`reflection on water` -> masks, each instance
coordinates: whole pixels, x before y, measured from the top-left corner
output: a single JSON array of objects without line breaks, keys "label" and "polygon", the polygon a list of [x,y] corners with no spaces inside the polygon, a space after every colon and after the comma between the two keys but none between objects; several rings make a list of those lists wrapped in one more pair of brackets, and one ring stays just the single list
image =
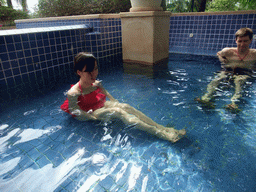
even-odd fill
[{"label": "reflection on water", "polygon": [[[0,188],[3,191],[50,191],[59,190],[60,186],[64,187],[66,184],[71,182],[75,191],[100,191],[101,188],[107,187],[112,191],[119,191],[121,187],[128,191],[132,191],[139,188],[142,191],[152,191],[160,186],[160,190],[170,190],[174,188],[168,184],[169,177],[186,174],[181,166],[182,164],[179,155],[171,149],[165,148],[165,152],[158,152],[162,146],[158,144],[151,144],[151,146],[140,147],[135,151],[131,143],[132,138],[125,133],[116,135],[105,127],[103,129],[104,133],[100,140],[102,142],[97,144],[101,148],[106,148],[102,152],[92,151],[86,146],[83,148],[74,148],[70,157],[64,159],[60,164],[56,165],[50,163],[55,156],[47,156],[41,151],[41,155],[45,155],[48,161],[41,167],[36,160],[33,160],[39,167],[33,166],[24,169],[20,167],[28,156],[28,151],[17,155],[17,157],[10,159],[12,148],[20,148],[23,143],[32,144],[37,140],[41,140],[45,137],[50,137],[59,132],[63,131],[60,125],[54,127],[50,127],[44,130],[34,129],[29,129],[23,130],[16,128],[9,132],[5,137],[1,137],[1,146],[6,149],[1,151],[1,155],[0,178],[1,176]],[[1,130],[9,129],[9,125],[1,125]],[[71,139],[76,134],[72,132],[68,138]],[[57,143],[53,142],[51,146],[53,148]],[[77,141],[83,143],[85,138]],[[176,182],[185,183],[178,179]],[[14,142],[10,145],[11,140],[16,141]],[[2,154],[8,154],[6,157]]]},{"label": "reflection on water", "polygon": [[[15,176],[11,179],[2,179],[1,181],[0,188],[5,190],[3,191],[14,191],[18,190],[25,191],[53,191],[58,188],[59,185],[65,181],[68,177],[74,173],[74,168],[78,166],[79,165],[84,164],[89,159],[81,159],[82,154],[83,156],[84,151],[81,149],[73,156],[55,168],[50,164],[49,164],[45,166],[40,169],[37,169],[29,168],[23,171],[16,176]],[[15,163],[12,165],[18,165],[19,158],[16,158],[14,163],[13,161],[15,160],[9,160],[11,161],[4,163],[6,164]],[[13,183],[14,185],[15,183],[16,189],[15,190]]]},{"label": "reflection on water", "polygon": [[229,95],[233,89],[220,89],[215,100],[216,108],[211,110],[203,108],[193,99],[203,94],[214,73],[218,68],[215,59],[199,58],[203,61],[193,59],[183,59],[187,57],[174,55],[170,60],[169,64],[162,69],[150,68],[143,74],[144,70],[136,74],[136,69],[130,68],[126,70],[115,70],[110,74],[103,74],[101,78],[105,87],[119,101],[128,103],[146,114],[158,123],[173,126],[178,129],[186,128],[187,136],[179,142],[174,144],[159,139],[136,129],[134,125],[128,126],[115,119],[108,122],[78,122],[60,110],[59,106],[66,99],[65,90],[69,89],[70,85],[66,84],[58,90],[50,92],[39,98],[34,98],[8,106],[6,112],[0,114],[0,191],[101,191],[198,191],[252,191],[255,182],[254,178],[256,157],[255,106],[255,88],[256,84],[251,84],[247,87],[244,99],[241,103],[243,111],[238,114],[233,114],[222,108],[229,100]]}]

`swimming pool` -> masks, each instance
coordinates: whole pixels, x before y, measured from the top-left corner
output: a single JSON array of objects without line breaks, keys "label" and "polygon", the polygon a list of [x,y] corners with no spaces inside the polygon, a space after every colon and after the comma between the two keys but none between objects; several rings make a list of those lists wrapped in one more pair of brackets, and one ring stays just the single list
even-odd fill
[{"label": "swimming pool", "polygon": [[213,57],[176,54],[170,54],[167,68],[154,70],[145,67],[146,74],[138,73],[122,64],[109,67],[101,66],[99,77],[108,91],[121,102],[126,102],[140,110],[157,122],[164,125],[174,126],[178,129],[186,128],[187,136],[178,142],[173,144],[136,129],[131,125],[124,125],[120,120],[112,120],[108,123],[94,122],[79,122],[60,110],[60,106],[65,99],[65,93],[76,80],[74,75],[73,79],[66,81],[60,81],[49,88],[45,88],[40,91],[26,94],[32,96],[21,95],[19,99],[1,103],[0,122],[0,191],[116,191],[230,191],[255,191],[256,185],[256,119],[256,100],[255,83],[249,82],[245,90],[244,97],[240,104],[241,112],[236,115],[225,110],[224,106],[228,104],[233,90],[227,88],[224,83],[215,98],[216,109],[204,109],[193,99],[203,95],[208,84],[216,71],[220,69],[218,59]]}]

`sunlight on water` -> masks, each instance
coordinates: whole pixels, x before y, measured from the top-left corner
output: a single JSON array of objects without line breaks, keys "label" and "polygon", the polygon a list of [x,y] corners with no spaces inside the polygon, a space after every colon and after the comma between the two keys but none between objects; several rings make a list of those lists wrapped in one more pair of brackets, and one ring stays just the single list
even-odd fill
[{"label": "sunlight on water", "polygon": [[31,111],[24,112],[24,116],[26,116],[36,112],[38,110],[35,109],[33,110],[29,110]]},{"label": "sunlight on water", "polygon": [[79,192],[82,191],[86,191],[93,188],[90,187],[98,185],[96,183],[105,179],[108,175],[112,174],[116,167],[119,163],[119,161],[113,163],[112,167],[111,165],[107,163],[108,159],[104,154],[97,154],[92,156],[92,162],[93,164],[99,162],[100,164],[96,165],[101,167],[99,171],[100,172],[95,173],[95,174],[93,173],[89,176],[78,190]]},{"label": "sunlight on water", "polygon": [[3,130],[9,127],[9,125],[5,124],[0,126],[0,130]]},{"label": "sunlight on water", "polygon": [[[90,159],[82,159],[81,156],[86,152],[82,149],[72,156],[72,157],[65,161],[57,167],[55,168],[50,164],[47,165],[40,169],[35,169],[29,168],[22,172],[11,180],[2,180],[1,185],[0,183],[0,188],[4,189],[7,191],[13,191],[14,189],[12,185],[14,182],[15,184],[19,190],[26,191],[52,191],[58,187],[62,182],[66,180],[68,176],[72,175],[74,172],[74,167],[75,167],[84,163]],[[12,164],[12,168],[13,168],[17,165],[20,158],[16,158],[4,164],[7,164],[5,165]],[[5,173],[1,172],[1,175]],[[11,170],[11,167],[8,168]]]},{"label": "sunlight on water", "polygon": [[[14,129],[5,136],[0,138],[0,152],[3,153],[7,150],[8,142],[6,142],[20,131],[20,129]],[[6,129],[8,127],[7,125]],[[2,125],[1,127],[3,127]]]},{"label": "sunlight on water", "polygon": [[128,190],[126,191],[130,191],[133,190],[134,186],[135,187],[137,180],[139,177],[141,173],[142,167],[143,166],[132,165],[132,167],[130,169],[130,174],[128,180]]},{"label": "sunlight on water", "polygon": [[27,129],[23,131],[22,130],[22,134],[21,132],[17,137],[21,138],[13,144],[15,145],[21,143],[27,142],[38,138],[45,134],[49,133],[51,131],[49,130],[42,130],[34,129],[28,128],[30,129]]},{"label": "sunlight on water", "polygon": [[4,163],[0,164],[0,174],[3,175],[14,169],[18,164],[21,158],[22,157],[19,157],[12,159]]}]

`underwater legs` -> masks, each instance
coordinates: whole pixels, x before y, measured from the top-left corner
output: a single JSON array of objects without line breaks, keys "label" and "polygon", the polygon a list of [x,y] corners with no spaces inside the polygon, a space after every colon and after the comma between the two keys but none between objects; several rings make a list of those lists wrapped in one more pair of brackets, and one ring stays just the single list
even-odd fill
[{"label": "underwater legs", "polygon": [[[142,112],[142,114],[138,113],[143,117],[144,120],[149,120],[150,123],[147,123],[140,119],[135,115],[129,113],[123,109],[118,107],[109,108],[103,107],[93,112],[93,115],[97,117],[98,120],[105,120],[108,118],[107,117],[120,119],[126,124],[134,124],[139,129],[145,131],[162,139],[167,140],[172,142],[176,142],[186,134],[186,130],[177,130],[173,128],[168,128],[163,126],[156,123],[152,120],[144,115]],[[132,110],[134,109],[129,109]]]},{"label": "underwater legs", "polygon": [[208,84],[207,88],[207,92],[206,94],[202,96],[201,100],[207,102],[209,102],[212,98],[212,96],[218,87],[221,81],[222,80],[226,78],[227,76],[225,71],[221,71],[217,76],[218,77],[216,77]]},{"label": "underwater legs", "polygon": [[242,96],[241,91],[242,93],[242,87],[248,78],[250,78],[250,76],[246,75],[234,75],[235,92],[231,99],[231,104],[227,105],[227,108],[233,109],[237,109],[238,107],[236,103],[235,102],[239,101],[239,100]]}]

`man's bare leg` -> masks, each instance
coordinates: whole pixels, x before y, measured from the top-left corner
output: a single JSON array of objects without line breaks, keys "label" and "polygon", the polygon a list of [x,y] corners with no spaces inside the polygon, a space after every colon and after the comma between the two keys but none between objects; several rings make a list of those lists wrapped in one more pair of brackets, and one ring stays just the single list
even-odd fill
[{"label": "man's bare leg", "polygon": [[241,91],[242,93],[242,87],[246,81],[246,80],[250,78],[250,76],[246,75],[234,75],[235,92],[231,99],[231,104],[227,105],[227,108],[233,109],[237,109],[238,107],[239,106],[235,103],[242,97]]},{"label": "man's bare leg", "polygon": [[212,98],[212,96],[215,92],[219,85],[221,81],[227,77],[227,72],[223,71],[222,71],[216,76],[218,77],[216,77],[208,84],[207,88],[207,92],[206,94],[202,96],[201,100],[206,102],[210,102],[210,101]]}]

